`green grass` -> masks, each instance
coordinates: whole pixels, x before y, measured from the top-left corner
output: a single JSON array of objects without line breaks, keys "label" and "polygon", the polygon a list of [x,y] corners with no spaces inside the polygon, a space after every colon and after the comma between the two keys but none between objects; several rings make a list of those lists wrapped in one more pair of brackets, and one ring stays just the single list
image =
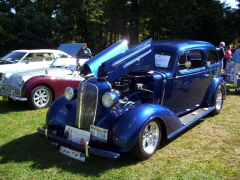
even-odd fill
[{"label": "green grass", "polygon": [[240,94],[235,94],[233,84],[227,84],[230,90],[221,112],[218,116],[204,118],[199,121],[189,129],[170,141],[165,142],[159,149],[153,157],[145,161],[137,161],[128,156],[123,154],[120,160],[113,161],[90,156],[85,163],[67,157],[59,153],[58,149],[47,144],[45,138],[41,137],[36,131],[37,127],[43,127],[45,123],[45,116],[48,109],[38,110],[30,110],[26,104],[21,102],[7,102],[0,99],[0,179],[60,179],[105,179],[122,179],[129,179],[133,180],[138,179],[149,179],[156,180],[160,179],[167,180],[185,180],[183,179],[192,180],[216,180],[227,179],[236,180],[240,178]]}]

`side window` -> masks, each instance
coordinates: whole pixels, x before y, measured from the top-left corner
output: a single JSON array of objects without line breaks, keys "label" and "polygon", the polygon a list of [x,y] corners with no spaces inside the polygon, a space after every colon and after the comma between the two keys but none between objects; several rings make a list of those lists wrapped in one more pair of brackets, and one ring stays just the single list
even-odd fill
[{"label": "side window", "polygon": [[218,59],[218,58],[216,50],[208,50],[207,55],[207,65],[209,66],[217,63]]},{"label": "side window", "polygon": [[25,57],[25,60],[28,60],[30,62],[39,62],[48,61],[52,61],[53,59],[53,55],[50,53],[29,53],[29,55]]},{"label": "side window", "polygon": [[20,62],[22,63],[26,63],[31,62],[33,58],[33,54],[31,53],[30,53]]},{"label": "side window", "polygon": [[[204,66],[204,63],[203,52],[199,50],[191,50],[186,53],[183,53],[180,57],[178,66],[180,71],[188,70],[189,69],[200,68]],[[191,64],[188,68],[185,64],[186,62],[190,62]]]}]

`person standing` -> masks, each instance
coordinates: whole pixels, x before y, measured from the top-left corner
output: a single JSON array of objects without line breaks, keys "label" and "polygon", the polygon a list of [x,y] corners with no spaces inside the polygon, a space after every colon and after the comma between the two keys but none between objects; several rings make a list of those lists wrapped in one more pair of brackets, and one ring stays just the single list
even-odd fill
[{"label": "person standing", "polygon": [[240,46],[239,44],[238,48],[239,47],[234,53],[233,56],[233,60],[235,63],[235,74],[234,83],[237,87],[237,75],[238,77],[237,73],[238,74],[240,70],[240,48],[239,50]]},{"label": "person standing", "polygon": [[224,70],[226,68],[227,64],[231,62],[232,58],[232,54],[231,47],[232,46],[228,45],[225,51],[225,55],[226,63],[224,67]]},{"label": "person standing", "polygon": [[79,51],[78,50],[78,55],[87,55],[92,56],[91,50],[87,47],[87,44],[83,44]]},{"label": "person standing", "polygon": [[223,67],[223,59],[225,55],[224,49],[225,45],[225,42],[220,42],[219,47],[218,53],[219,57],[219,64],[218,71],[218,75],[221,75]]}]

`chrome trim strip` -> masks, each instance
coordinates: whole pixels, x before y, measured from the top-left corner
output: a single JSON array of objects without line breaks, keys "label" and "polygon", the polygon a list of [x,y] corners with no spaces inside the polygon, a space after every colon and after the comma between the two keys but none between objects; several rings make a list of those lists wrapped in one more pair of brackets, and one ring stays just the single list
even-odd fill
[{"label": "chrome trim strip", "polygon": [[162,73],[161,75],[164,77],[163,83],[164,85],[163,93],[162,94],[162,98],[161,105],[163,105],[164,101],[165,94],[166,90],[166,81],[167,83],[166,79],[166,75]]},{"label": "chrome trim strip", "polygon": [[45,129],[45,138],[48,139],[48,129]]},{"label": "chrome trim strip", "polygon": [[23,98],[14,96],[9,98],[12,98],[14,100],[23,101],[27,101],[27,98]]},{"label": "chrome trim strip", "polygon": [[111,66],[112,67],[114,67],[126,60],[139,53],[142,51],[143,51],[151,46],[150,45],[149,43],[147,46],[139,50],[138,51],[131,54],[123,59],[113,63]]},{"label": "chrome trim strip", "polygon": [[151,50],[149,50],[149,51],[145,53],[139,57],[136,58],[132,60],[124,65],[123,64],[123,68],[126,68],[132,64],[145,56],[151,52]]},{"label": "chrome trim strip", "polygon": [[89,157],[89,153],[88,149],[89,145],[88,147],[88,142],[86,142],[85,149],[85,153],[86,157]]}]

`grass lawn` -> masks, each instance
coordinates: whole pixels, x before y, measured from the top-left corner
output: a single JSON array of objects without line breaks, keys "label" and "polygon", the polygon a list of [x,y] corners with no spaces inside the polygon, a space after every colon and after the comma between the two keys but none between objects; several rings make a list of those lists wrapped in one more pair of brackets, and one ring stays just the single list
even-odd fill
[{"label": "grass lawn", "polygon": [[47,109],[39,110],[30,110],[26,104],[22,102],[9,102],[3,101],[0,96],[0,180],[15,179],[54,179],[59,180],[64,179],[100,179],[107,180],[117,179],[136,180],[134,179],[171,180],[185,179],[190,180],[194,179],[215,180],[228,179],[235,180],[240,179],[240,94],[236,94],[232,84],[228,84],[230,91],[224,103],[223,108],[220,114],[214,117],[207,117],[200,120],[189,129],[170,141],[166,141],[159,149],[153,157],[145,161],[137,161],[128,156],[123,154],[120,159],[115,161],[91,156],[85,163],[72,159],[59,153],[57,148],[47,144],[45,139],[37,133],[36,128],[44,126]]}]

